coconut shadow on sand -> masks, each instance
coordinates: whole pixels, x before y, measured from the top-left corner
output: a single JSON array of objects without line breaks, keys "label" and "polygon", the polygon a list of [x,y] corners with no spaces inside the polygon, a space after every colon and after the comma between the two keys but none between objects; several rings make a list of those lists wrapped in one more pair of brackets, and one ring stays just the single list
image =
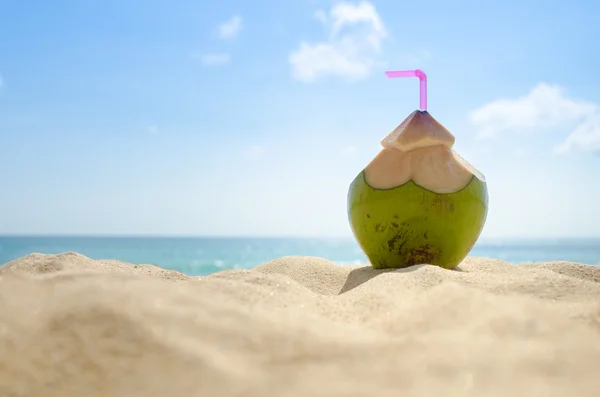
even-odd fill
[{"label": "coconut shadow on sand", "polygon": [[[349,274],[339,293],[339,295],[346,293],[380,275],[386,273],[394,272],[397,273],[406,273],[418,270],[423,267],[430,266],[434,266],[429,264],[421,264],[403,268],[376,269],[369,265],[352,270]],[[444,270],[462,272],[463,270],[459,267],[452,269],[446,269]]]}]

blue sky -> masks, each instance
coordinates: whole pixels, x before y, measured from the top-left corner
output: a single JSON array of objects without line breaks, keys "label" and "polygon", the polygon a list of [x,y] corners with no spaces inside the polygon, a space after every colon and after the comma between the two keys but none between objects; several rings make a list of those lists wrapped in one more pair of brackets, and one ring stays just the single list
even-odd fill
[{"label": "blue sky", "polygon": [[591,1],[459,1],[401,2],[394,0],[363,2],[339,2],[312,0],[265,1],[67,0],[46,1],[0,0],[0,234],[94,234],[351,236],[345,208],[348,184],[379,150],[379,141],[418,106],[418,79],[386,80],[383,71],[422,68],[429,76],[429,111],[456,136],[456,150],[487,176],[491,206],[483,237],[567,237],[600,236],[600,78],[600,59],[595,38],[600,37],[600,5]]}]

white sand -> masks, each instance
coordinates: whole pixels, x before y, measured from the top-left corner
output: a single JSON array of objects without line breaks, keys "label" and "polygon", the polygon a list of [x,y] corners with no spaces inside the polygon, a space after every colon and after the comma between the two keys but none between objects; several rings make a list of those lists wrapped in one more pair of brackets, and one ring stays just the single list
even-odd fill
[{"label": "white sand", "polygon": [[456,272],[425,265],[392,272],[375,271],[368,267],[340,267],[320,258],[288,257],[267,263],[249,271],[225,271],[206,277],[194,278],[152,266],[124,264],[116,261],[94,261],[77,253],[57,255],[30,255],[0,267],[0,397],[191,396],[299,396],[360,396],[595,397],[600,397],[600,267],[561,262],[516,266],[495,260],[468,258]]}]

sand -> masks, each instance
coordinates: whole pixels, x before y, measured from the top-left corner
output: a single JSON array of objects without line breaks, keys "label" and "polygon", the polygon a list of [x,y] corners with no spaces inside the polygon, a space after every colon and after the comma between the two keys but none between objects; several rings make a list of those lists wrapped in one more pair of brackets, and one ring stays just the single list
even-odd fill
[{"label": "sand", "polygon": [[600,267],[564,262],[518,265],[482,258],[467,258],[455,272],[423,264],[398,271],[376,271],[368,267],[341,267],[324,259],[309,257],[285,257],[248,270],[227,270],[205,277],[191,277],[149,265],[133,265],[116,261],[92,260],[75,252],[58,255],[32,254],[0,267],[0,397],[191,396],[446,396],[598,397],[600,393]]}]

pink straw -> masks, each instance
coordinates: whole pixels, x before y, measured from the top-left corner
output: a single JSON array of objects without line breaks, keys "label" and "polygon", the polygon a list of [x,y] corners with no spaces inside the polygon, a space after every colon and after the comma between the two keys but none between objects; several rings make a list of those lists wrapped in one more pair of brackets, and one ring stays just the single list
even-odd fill
[{"label": "pink straw", "polygon": [[418,77],[420,81],[420,106],[421,110],[426,111],[427,109],[427,77],[425,73],[419,69],[414,70],[394,71],[390,71],[384,72],[388,78],[397,78],[414,77]]}]

